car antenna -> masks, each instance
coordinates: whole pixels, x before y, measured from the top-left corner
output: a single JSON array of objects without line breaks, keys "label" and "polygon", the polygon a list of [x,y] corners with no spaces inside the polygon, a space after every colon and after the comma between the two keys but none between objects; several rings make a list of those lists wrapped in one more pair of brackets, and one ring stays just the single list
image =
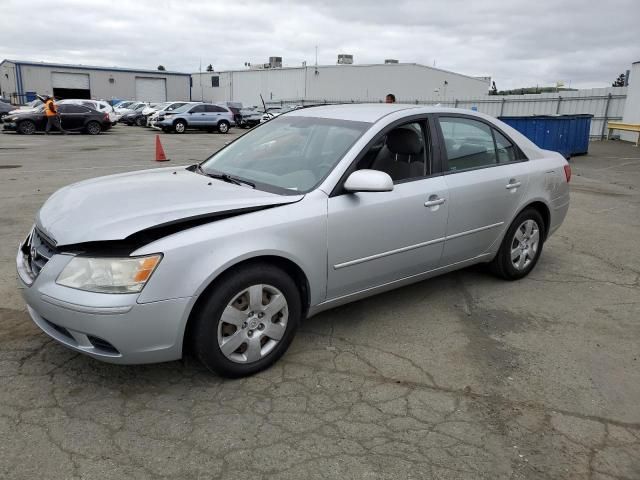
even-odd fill
[{"label": "car antenna", "polygon": [[264,111],[264,113],[267,113],[266,105],[263,98],[262,94],[260,94],[260,97],[263,105]]}]

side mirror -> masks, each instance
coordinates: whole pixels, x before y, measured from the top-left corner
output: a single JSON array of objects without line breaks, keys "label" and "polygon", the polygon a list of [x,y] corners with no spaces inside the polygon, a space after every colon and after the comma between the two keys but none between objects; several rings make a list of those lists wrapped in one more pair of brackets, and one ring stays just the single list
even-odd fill
[{"label": "side mirror", "polygon": [[392,178],[386,173],[381,171],[368,169],[362,169],[351,173],[345,182],[344,189],[349,192],[383,192],[392,191],[394,187]]}]

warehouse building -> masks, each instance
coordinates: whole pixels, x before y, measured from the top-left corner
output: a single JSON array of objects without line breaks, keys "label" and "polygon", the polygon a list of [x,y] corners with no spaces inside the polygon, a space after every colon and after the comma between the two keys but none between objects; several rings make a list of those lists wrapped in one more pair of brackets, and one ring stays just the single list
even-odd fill
[{"label": "warehouse building", "polygon": [[[454,98],[477,98],[486,95],[490,87],[490,77],[474,77],[414,63],[398,63],[394,60],[389,60],[382,64],[362,64],[340,63],[335,65],[288,67],[279,67],[280,62],[261,65],[257,68],[251,67],[241,70],[214,72],[201,72],[192,74],[192,99],[217,102],[226,101],[241,102],[245,105],[260,105],[260,94],[266,102],[293,102],[303,100],[313,102],[381,102],[387,93],[394,93],[399,102],[408,102]],[[343,63],[345,58],[338,58]]]},{"label": "warehouse building", "polygon": [[170,100],[190,100],[190,74],[164,71],[46,63],[14,60],[5,60],[0,63],[0,94],[14,103],[25,103],[34,99],[36,94],[43,95],[52,95],[58,98],[115,99],[124,99],[155,102]]}]

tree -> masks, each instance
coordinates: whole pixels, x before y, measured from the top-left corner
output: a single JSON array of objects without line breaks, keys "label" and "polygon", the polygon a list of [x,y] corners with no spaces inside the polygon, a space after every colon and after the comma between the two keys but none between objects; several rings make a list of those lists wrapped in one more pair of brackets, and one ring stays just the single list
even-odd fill
[{"label": "tree", "polygon": [[166,71],[166,68],[162,65],[158,65],[157,70],[162,71]]},{"label": "tree", "polygon": [[613,87],[621,87],[625,86],[625,74],[623,73],[621,73],[616,80],[612,84]]},{"label": "tree", "polygon": [[214,70],[213,66],[211,65],[213,64],[209,64],[206,68],[206,71],[209,72],[213,72]]}]

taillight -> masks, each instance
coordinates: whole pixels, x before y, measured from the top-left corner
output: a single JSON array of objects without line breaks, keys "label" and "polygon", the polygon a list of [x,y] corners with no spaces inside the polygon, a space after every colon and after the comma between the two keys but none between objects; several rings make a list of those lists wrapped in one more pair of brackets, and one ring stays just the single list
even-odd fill
[{"label": "taillight", "polygon": [[567,184],[568,183],[570,182],[572,172],[571,171],[571,166],[568,164],[564,166],[564,171]]},{"label": "taillight", "polygon": [[108,113],[104,113],[104,115],[103,120],[105,121],[109,121],[109,117]]}]

